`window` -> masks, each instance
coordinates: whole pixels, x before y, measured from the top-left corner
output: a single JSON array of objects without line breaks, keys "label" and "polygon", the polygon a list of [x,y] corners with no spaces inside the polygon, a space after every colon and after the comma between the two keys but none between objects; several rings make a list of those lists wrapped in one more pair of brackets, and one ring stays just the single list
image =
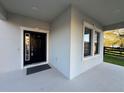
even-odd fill
[{"label": "window", "polygon": [[92,46],[91,48],[92,42],[92,29],[90,29],[86,27],[84,33],[84,57],[89,56],[92,54],[91,51],[91,50]]},{"label": "window", "polygon": [[102,33],[101,34],[102,31],[98,28],[97,28],[93,25],[86,22],[84,22],[83,27],[84,27],[83,30],[84,30],[83,33],[83,38],[82,36],[83,39],[83,43],[82,41],[83,45],[83,49],[82,47],[83,51],[83,56],[84,60],[86,60],[90,58],[91,57],[96,56],[100,54],[100,48],[101,44],[100,46],[100,40]]},{"label": "window", "polygon": [[94,54],[98,54],[99,52],[99,43],[100,39],[99,41],[100,37],[100,33],[95,31],[95,33],[94,40],[95,38],[94,43]]}]

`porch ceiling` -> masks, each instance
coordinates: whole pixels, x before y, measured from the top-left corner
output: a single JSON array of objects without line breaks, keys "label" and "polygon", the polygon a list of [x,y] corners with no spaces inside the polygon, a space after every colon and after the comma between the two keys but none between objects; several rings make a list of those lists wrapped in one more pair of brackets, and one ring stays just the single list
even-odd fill
[{"label": "porch ceiling", "polygon": [[8,12],[12,12],[18,14],[35,18],[50,22],[51,21],[58,15],[66,8],[71,4],[75,5],[76,6],[89,16],[96,20],[97,21],[103,26],[105,26],[122,22],[124,21],[124,0],[0,0],[0,2]]}]

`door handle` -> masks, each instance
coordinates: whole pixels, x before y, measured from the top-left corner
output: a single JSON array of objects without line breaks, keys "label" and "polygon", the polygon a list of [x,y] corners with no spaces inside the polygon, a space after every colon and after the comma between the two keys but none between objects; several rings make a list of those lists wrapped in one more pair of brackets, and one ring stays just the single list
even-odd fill
[{"label": "door handle", "polygon": [[32,48],[31,48],[31,56],[35,55],[34,54],[33,51],[34,53],[34,49]]}]

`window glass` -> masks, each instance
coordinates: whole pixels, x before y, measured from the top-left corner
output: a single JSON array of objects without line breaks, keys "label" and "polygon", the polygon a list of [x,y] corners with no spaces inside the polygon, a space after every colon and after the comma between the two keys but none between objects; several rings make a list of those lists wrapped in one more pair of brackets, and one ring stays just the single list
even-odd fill
[{"label": "window glass", "polygon": [[95,33],[94,40],[95,38],[94,45],[94,54],[98,54],[99,52],[99,45],[100,33],[95,31]]},{"label": "window glass", "polygon": [[84,56],[87,57],[85,56],[90,56],[91,54],[91,49],[92,47],[91,46],[92,42],[91,44],[92,34],[92,29],[86,28],[85,27],[84,38]]}]

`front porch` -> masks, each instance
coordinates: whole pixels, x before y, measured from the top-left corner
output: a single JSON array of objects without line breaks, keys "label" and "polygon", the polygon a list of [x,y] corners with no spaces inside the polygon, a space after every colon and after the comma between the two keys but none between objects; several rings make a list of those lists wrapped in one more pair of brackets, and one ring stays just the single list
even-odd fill
[{"label": "front porch", "polygon": [[[124,67],[114,65],[103,62],[103,32],[107,30],[117,29],[124,28],[124,0],[116,1],[118,0],[78,0],[80,1],[72,0],[0,0],[0,55],[0,91],[62,91],[120,91],[124,91]],[[28,69],[35,67],[38,69],[42,65],[49,65],[53,68],[48,70],[29,75],[26,75],[26,70],[28,73]],[[41,67],[40,69],[45,69]]]},{"label": "front porch", "polygon": [[10,74],[1,75],[0,80],[0,91],[37,91],[97,91],[115,91],[124,91],[124,68],[120,66],[115,65],[106,63],[101,63],[101,64],[93,68],[82,74],[78,77],[70,81],[71,80],[68,80],[56,70],[52,68],[52,69],[41,72],[27,76],[22,72],[24,74],[21,74],[17,72],[9,73]]}]

